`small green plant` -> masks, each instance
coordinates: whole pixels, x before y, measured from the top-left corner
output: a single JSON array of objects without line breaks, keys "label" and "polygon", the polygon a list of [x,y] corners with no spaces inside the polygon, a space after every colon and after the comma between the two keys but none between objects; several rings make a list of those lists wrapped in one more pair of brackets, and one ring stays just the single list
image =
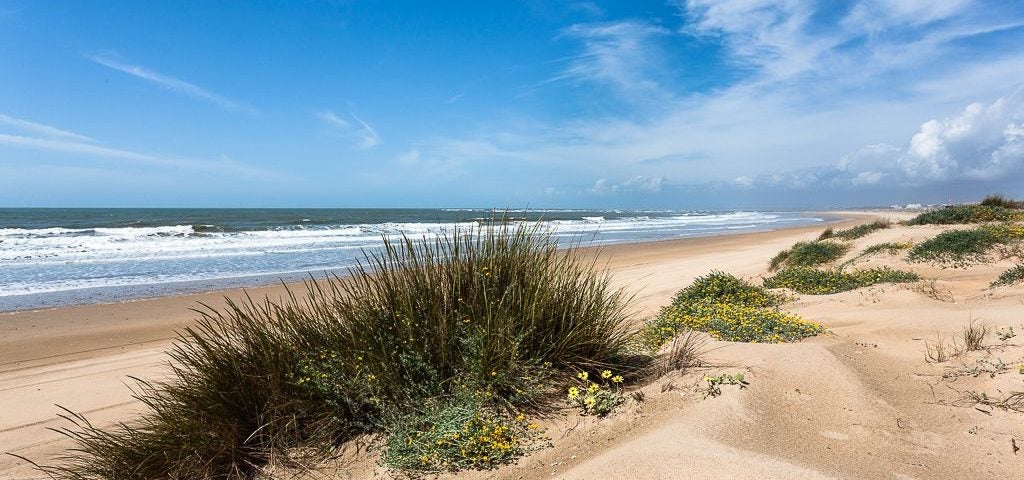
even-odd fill
[{"label": "small green plant", "polygon": [[1019,201],[1000,194],[994,194],[988,196],[980,202],[980,205],[990,207],[999,207],[1009,209],[1024,209],[1024,201]]},{"label": "small green plant", "polygon": [[913,244],[909,243],[904,243],[886,242],[869,246],[862,251],[862,255],[869,255],[883,252],[892,255],[897,255],[900,251],[912,248]]},{"label": "small green plant", "polygon": [[1024,212],[1022,212],[996,205],[978,205],[954,205],[923,213],[906,222],[909,225],[923,225],[936,224],[941,225],[960,224],[981,223],[999,221],[1015,221],[1024,220]]},{"label": "small green plant", "polygon": [[1024,263],[1010,268],[1002,273],[991,283],[990,287],[1004,286],[1024,282]]},{"label": "small green plant", "polygon": [[837,293],[883,283],[907,283],[917,281],[921,279],[916,273],[893,269],[888,267],[849,271],[838,269],[818,269],[807,267],[795,267],[782,270],[775,275],[764,279],[764,285],[768,288],[788,288],[799,293],[817,295]]},{"label": "small green plant", "polygon": [[707,384],[703,392],[704,398],[721,396],[721,385],[738,385],[740,389],[746,388],[749,384],[742,373],[735,374],[722,374],[715,376],[705,376],[704,380]]},{"label": "small green plant", "polygon": [[594,379],[585,371],[577,374],[578,383],[568,388],[567,399],[570,405],[577,407],[583,415],[604,416],[608,414],[624,401],[621,389],[623,378],[609,370],[603,370]]},{"label": "small green plant", "polygon": [[491,469],[503,464],[511,463],[529,451],[540,447],[543,431],[538,424],[527,421],[525,415],[519,414],[515,416],[484,410],[474,405],[449,404],[431,409],[418,416],[403,421],[388,438],[381,461],[390,468],[408,471],[433,472],[451,472],[468,469]]},{"label": "small green plant", "polygon": [[972,263],[985,262],[998,246],[1016,243],[1024,238],[1024,226],[1012,223],[1010,224],[988,225],[972,229],[946,231],[913,247],[910,251],[907,258],[913,262],[919,262],[930,261],[945,265],[960,266],[966,266]]},{"label": "small green plant", "polygon": [[701,331],[721,340],[745,342],[780,342],[793,341],[826,332],[821,325],[806,321],[795,315],[780,311],[777,307],[787,300],[785,296],[771,292],[728,274],[720,272],[714,272],[696,280],[677,294],[672,304],[662,309],[658,317],[648,322],[637,334],[642,346],[655,351],[682,332]]},{"label": "small green plant", "polygon": [[858,225],[844,230],[835,231],[833,237],[848,240],[858,239],[878,230],[890,228],[893,224],[888,220],[877,220],[870,223]]},{"label": "small green plant", "polygon": [[817,239],[819,241],[828,239],[833,237],[835,233],[834,229],[830,227],[828,228],[827,228],[821,233]]},{"label": "small green plant", "polygon": [[769,267],[773,272],[784,266],[788,267],[801,266],[816,266],[832,262],[840,258],[850,249],[850,245],[828,241],[816,241],[814,242],[800,242],[793,245],[790,249],[779,252],[769,263]]}]

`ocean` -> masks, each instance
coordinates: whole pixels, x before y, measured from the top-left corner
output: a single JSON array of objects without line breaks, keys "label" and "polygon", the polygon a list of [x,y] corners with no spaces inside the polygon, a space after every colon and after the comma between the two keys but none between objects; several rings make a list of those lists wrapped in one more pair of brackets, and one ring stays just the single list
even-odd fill
[{"label": "ocean", "polygon": [[108,302],[156,296],[260,285],[343,272],[365,251],[380,247],[383,236],[409,235],[414,238],[429,238],[457,227],[473,227],[503,214],[518,221],[540,221],[561,241],[579,241],[585,244],[641,242],[720,234],[759,231],[825,222],[823,216],[794,212],[632,210],[541,210],[435,209],[30,209],[0,209],[0,311]]}]

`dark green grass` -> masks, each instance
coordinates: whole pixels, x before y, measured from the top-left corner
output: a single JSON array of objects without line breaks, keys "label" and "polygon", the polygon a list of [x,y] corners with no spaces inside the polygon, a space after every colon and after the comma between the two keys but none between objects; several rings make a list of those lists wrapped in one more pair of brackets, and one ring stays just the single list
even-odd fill
[{"label": "dark green grass", "polygon": [[929,262],[957,266],[962,266],[986,261],[996,251],[997,247],[1017,242],[1024,238],[1024,230],[1017,224],[984,226],[972,229],[946,231],[913,247],[908,254],[908,260],[915,262]]},{"label": "dark green grass", "polygon": [[832,262],[842,257],[851,247],[846,244],[828,241],[816,241],[814,242],[800,242],[794,245],[789,249],[780,252],[770,260],[769,268],[774,271],[782,267],[817,266]]},{"label": "dark green grass", "polygon": [[1003,272],[991,283],[991,287],[1004,286],[1024,282],[1024,263],[1010,268]]},{"label": "dark green grass", "polygon": [[980,205],[990,207],[999,207],[1009,209],[1024,209],[1024,201],[1016,200],[1000,194],[994,194],[988,196],[980,202]]},{"label": "dark green grass", "polygon": [[900,251],[912,248],[912,244],[906,243],[883,242],[885,243],[874,244],[867,247],[862,251],[862,255],[869,255],[882,252],[888,253],[890,255],[897,255]]},{"label": "dark green grass", "polygon": [[787,288],[799,293],[816,295],[837,293],[856,289],[882,283],[904,283],[917,281],[921,278],[915,273],[892,269],[888,267],[849,271],[838,269],[817,269],[809,267],[793,267],[782,270],[775,275],[764,280],[764,286],[768,288]]},{"label": "dark green grass", "polygon": [[[386,240],[383,252],[370,254],[347,278],[308,283],[308,295],[278,303],[262,300],[230,305],[225,311],[203,310],[197,326],[185,330],[171,351],[173,371],[167,382],[141,383],[136,396],[149,408],[140,417],[108,430],[96,429],[78,415],[66,433],[78,442],[77,447],[44,471],[57,479],[132,479],[253,478],[271,458],[285,463],[304,460],[288,454],[295,451],[320,454],[364,432],[386,434],[416,417],[421,428],[424,411],[443,411],[446,405],[471,404],[485,412],[531,411],[544,408],[551,400],[548,378],[571,375],[581,368],[609,368],[628,373],[632,361],[626,348],[629,339],[630,297],[610,285],[608,274],[578,249],[557,250],[553,237],[535,227],[501,225],[441,237],[435,241]],[[467,465],[488,468],[487,462]]]},{"label": "dark green grass", "polygon": [[852,240],[860,238],[879,230],[890,228],[893,224],[887,220],[877,220],[870,223],[858,225],[847,229],[835,231],[832,236],[835,238],[846,240]]},{"label": "dark green grass", "polygon": [[1024,212],[997,205],[978,205],[954,205],[923,213],[906,222],[909,225],[918,225],[937,224],[941,225],[960,224],[981,223],[997,221],[1015,221],[1024,220]]}]

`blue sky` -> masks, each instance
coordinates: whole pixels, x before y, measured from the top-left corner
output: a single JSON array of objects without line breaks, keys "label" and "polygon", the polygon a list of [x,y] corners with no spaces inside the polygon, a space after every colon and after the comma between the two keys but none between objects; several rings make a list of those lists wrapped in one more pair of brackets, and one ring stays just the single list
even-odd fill
[{"label": "blue sky", "polygon": [[639,2],[159,2],[0,0],[0,206],[207,206],[382,207],[411,206],[691,208],[820,207],[970,200],[992,191],[1024,195],[1024,2],[959,0],[825,1],[706,0]]}]

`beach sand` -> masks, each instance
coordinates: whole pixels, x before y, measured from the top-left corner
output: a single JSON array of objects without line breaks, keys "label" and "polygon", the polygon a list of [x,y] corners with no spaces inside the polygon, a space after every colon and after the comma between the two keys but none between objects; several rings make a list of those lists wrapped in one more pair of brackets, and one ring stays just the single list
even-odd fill
[{"label": "beach sand", "polygon": [[[541,420],[556,445],[495,471],[461,473],[458,478],[725,478],[890,478],[894,479],[1019,478],[1024,468],[1024,452],[1014,452],[1013,443],[1024,450],[1024,415],[960,402],[965,391],[984,391],[993,396],[1024,387],[1016,366],[1024,361],[1024,286],[987,288],[989,282],[1012,262],[1001,261],[964,269],[943,269],[883,255],[857,261],[856,266],[894,265],[916,271],[930,281],[904,285],[883,285],[827,296],[802,295],[784,308],[829,327],[833,333],[790,344],[709,343],[706,360],[711,366],[643,386],[644,402],[631,400],[605,420],[571,415]],[[83,414],[98,425],[130,420],[140,407],[131,397],[129,376],[159,379],[175,330],[190,324],[200,303],[221,307],[224,296],[240,298],[239,290],[95,305],[0,314],[0,450],[44,461],[72,444],[46,427],[64,427],[56,403]],[[797,241],[816,238],[823,225],[766,232],[605,247],[603,251],[616,282],[634,291],[643,317],[653,315],[676,291],[712,269],[750,278],[766,274],[768,259]],[[997,349],[972,353],[940,365],[925,362],[925,341],[960,331],[972,319],[992,326],[1013,325],[1020,336],[1003,343],[990,336]],[[936,227],[895,227],[855,241],[851,257],[868,245],[884,241],[920,241],[942,230]],[[725,387],[721,396],[704,400],[696,388],[704,374],[745,371],[750,388]],[[370,455],[343,466],[343,479],[385,475]],[[40,478],[20,459],[0,456],[0,478]],[[991,375],[958,374],[998,358],[1015,368]],[[898,219],[894,213],[847,213],[842,227],[880,216]],[[248,289],[252,297],[284,295],[284,286]]]}]

